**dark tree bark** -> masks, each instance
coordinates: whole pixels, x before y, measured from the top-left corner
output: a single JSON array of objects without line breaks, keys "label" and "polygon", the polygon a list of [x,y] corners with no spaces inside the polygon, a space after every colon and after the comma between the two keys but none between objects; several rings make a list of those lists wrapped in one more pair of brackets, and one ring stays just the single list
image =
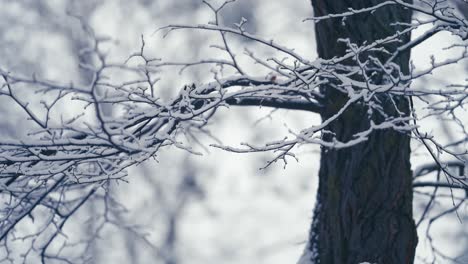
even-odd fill
[{"label": "dark tree bark", "polygon": [[[364,261],[381,264],[404,264],[413,263],[417,241],[417,236],[412,215],[412,173],[410,167],[410,135],[390,129],[372,132],[367,141],[350,148],[338,150],[322,148],[317,201],[310,237],[309,250],[313,251],[312,263],[333,264],[356,264]],[[397,22],[411,22],[411,11],[394,5],[382,8],[373,13],[367,13],[341,19],[328,19],[315,24],[319,57],[327,59],[345,54],[346,44],[337,40],[347,38],[353,43],[360,45],[392,35],[403,27],[390,24]],[[376,123],[383,122],[383,116],[378,113],[368,115],[368,108],[364,102],[356,104],[347,110],[342,116],[327,127],[340,142],[352,139],[354,134],[367,129],[371,118]],[[361,9],[382,2],[378,0],[312,0],[315,17],[345,12],[348,8]],[[328,85],[320,87],[325,97],[325,110],[322,114],[323,121],[336,113],[349,97]],[[378,95],[382,106],[388,116],[410,115],[410,107],[408,97],[392,97],[401,112],[396,111],[388,95]],[[403,53],[394,60],[404,73],[409,71],[409,53]],[[397,47],[410,40],[409,34],[400,36],[401,43],[386,44],[385,48],[392,53]],[[374,52],[360,55],[360,59],[364,61],[371,55],[384,62],[389,56],[383,53]],[[378,73],[371,80],[375,83],[382,83],[382,74]],[[349,65],[355,64],[355,60],[350,60],[345,63]],[[328,134],[323,139],[332,140]]]}]

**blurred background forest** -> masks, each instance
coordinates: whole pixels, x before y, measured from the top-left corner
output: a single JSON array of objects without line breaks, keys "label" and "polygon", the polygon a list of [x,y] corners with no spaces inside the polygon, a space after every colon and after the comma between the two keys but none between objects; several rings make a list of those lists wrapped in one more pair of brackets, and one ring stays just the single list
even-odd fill
[{"label": "blurred background forest", "polygon": [[[166,264],[229,263],[296,263],[307,239],[315,198],[319,157],[318,146],[301,147],[297,153],[298,162],[292,160],[285,167],[279,163],[260,170],[271,157],[267,154],[234,154],[208,146],[219,141],[229,145],[237,145],[241,142],[264,142],[283,137],[290,130],[297,130],[320,121],[319,115],[298,111],[274,110],[266,108],[231,108],[224,109],[210,121],[210,133],[187,138],[202,155],[195,155],[173,148],[161,152],[155,159],[131,168],[125,182],[111,182],[106,191],[110,198],[103,199],[99,194],[87,202],[65,226],[64,233],[70,243],[77,242],[77,250],[68,254],[88,254],[90,263],[162,263]],[[155,57],[176,61],[189,61],[203,58],[218,52],[208,46],[216,42],[214,34],[185,31],[170,35],[165,39],[157,29],[170,23],[206,24],[213,16],[200,0],[75,0],[0,0],[0,66],[27,75],[33,74],[49,79],[80,84],[88,84],[91,76],[78,66],[89,58],[79,55],[82,49],[92,45],[86,35],[92,31],[98,37],[107,38],[104,47],[108,60],[122,63],[134,52],[141,48],[142,35],[146,45],[145,52]],[[308,0],[283,1],[239,0],[222,12],[223,24],[228,25],[239,22],[242,17],[248,20],[247,28],[249,32],[270,38],[312,59],[316,58],[313,24],[302,20],[312,15],[312,8]],[[435,249],[451,257],[462,255],[468,251],[467,209],[465,204],[458,212],[444,215],[427,234],[428,220],[419,227],[418,264],[431,260]],[[176,67],[160,70],[158,85],[161,96],[169,97],[185,84],[203,82],[213,78],[208,67],[188,69],[181,74]],[[16,137],[27,132],[26,117],[19,108],[0,96],[0,136],[5,137]],[[451,37],[441,35],[437,40],[420,46],[412,54],[415,66],[429,64],[431,55],[444,56],[443,47],[450,45]],[[430,132],[439,137],[452,137],[454,132],[440,120],[426,120]],[[420,189],[415,194],[414,208],[417,221],[426,207],[428,190]],[[422,147],[415,143],[413,147],[413,170],[429,160]],[[239,48],[246,47],[260,56],[268,56],[271,51],[263,50],[254,43],[233,39]],[[27,240],[11,240],[15,254],[19,259],[31,246]],[[452,201],[448,190],[446,203],[434,204],[433,216],[451,208]],[[31,220],[20,224],[17,233],[31,234],[35,228],[35,223]],[[458,65],[451,70],[453,78],[465,79],[467,67]],[[74,112],[68,106],[62,106],[64,112]],[[439,256],[439,263],[449,263]],[[460,261],[468,261],[466,254]],[[465,195],[456,190],[454,195]],[[422,82],[414,85],[430,85]],[[24,95],[33,98],[36,94]]]}]

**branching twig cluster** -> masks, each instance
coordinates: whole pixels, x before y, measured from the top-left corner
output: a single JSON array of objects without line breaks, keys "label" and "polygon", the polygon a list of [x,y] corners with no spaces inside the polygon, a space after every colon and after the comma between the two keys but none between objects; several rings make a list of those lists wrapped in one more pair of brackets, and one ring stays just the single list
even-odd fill
[{"label": "branching twig cluster", "polygon": [[[100,45],[105,40],[90,33],[92,46],[81,51],[81,55],[86,54],[97,62],[92,65],[79,65],[93,74],[91,84],[83,86],[53,82],[37,76],[27,77],[1,69],[0,96],[8,97],[22,109],[32,124],[27,138],[0,139],[0,180],[3,205],[0,212],[0,237],[14,236],[15,226],[33,216],[35,210],[46,209],[51,218],[42,231],[52,225],[56,231],[40,249],[44,258],[60,258],[59,254],[52,256],[46,248],[60,233],[68,218],[81,206],[111,180],[123,179],[126,175],[125,169],[155,156],[163,148],[172,146],[197,154],[180,136],[196,130],[203,132],[211,117],[222,107],[235,106],[260,106],[322,113],[324,97],[319,87],[326,83],[347,97],[347,102],[337,102],[337,111],[319,125],[295,131],[283,139],[259,146],[243,143],[241,148],[218,144],[214,146],[233,152],[274,152],[276,156],[268,164],[294,156],[293,149],[304,144],[316,144],[330,148],[345,148],[365,141],[372,131],[391,128],[402,133],[411,134],[425,145],[437,166],[421,168],[417,174],[436,170],[443,174],[448,182],[415,182],[414,187],[434,187],[434,196],[438,188],[445,187],[467,189],[466,173],[455,175],[446,168],[454,162],[465,167],[468,153],[466,147],[468,133],[459,141],[442,144],[419,127],[421,120],[433,116],[443,116],[452,120],[462,131],[466,131],[461,115],[466,113],[465,107],[468,102],[468,85],[464,83],[451,83],[444,87],[423,87],[410,86],[415,81],[428,76],[439,69],[462,62],[468,58],[468,21],[456,15],[444,1],[418,1],[414,5],[398,0],[393,0],[360,10],[350,10],[341,14],[311,18],[318,23],[331,18],[342,18],[345,24],[347,17],[364,12],[371,13],[386,5],[402,5],[422,15],[402,31],[371,43],[352,43],[347,39],[343,39],[349,51],[339,58],[311,60],[274,41],[250,34],[243,28],[248,21],[242,19],[231,28],[220,24],[219,11],[233,1],[229,1],[218,7],[204,1],[214,14],[214,21],[203,25],[171,25],[158,29],[166,34],[179,29],[209,31],[219,35],[221,41],[211,47],[224,51],[228,59],[208,58],[193,62],[168,62],[146,56],[144,37],[139,51],[132,54],[124,64],[108,63]],[[449,48],[459,55],[444,61],[432,60],[431,66],[425,69],[411,69],[409,74],[402,73],[394,59],[440,32],[448,32],[459,37],[460,43]],[[159,68],[178,66],[183,70],[189,67],[201,67],[207,65],[213,68],[213,82],[184,85],[174,98],[165,100],[157,96]],[[349,141],[324,140],[323,135],[330,134],[326,127],[354,105],[365,105],[368,109],[368,129],[355,134]],[[390,111],[382,107],[382,101],[393,101],[402,94],[425,104],[424,114],[418,116],[414,107],[411,115],[405,115],[396,102]],[[276,52],[276,57],[262,58],[246,48],[240,55],[230,42],[231,38],[247,39]],[[403,44],[384,61],[368,54],[389,53],[384,44],[398,42],[400,37],[428,25],[432,26],[408,43]],[[239,56],[246,56],[260,68],[272,72],[267,76],[259,76],[242,65]],[[38,104],[31,103],[21,97],[25,88],[44,99]],[[60,106],[65,104],[73,114],[71,118],[60,112]],[[132,76],[131,81],[115,82],[115,75]],[[68,194],[85,188],[86,194],[76,198]],[[450,156],[450,162],[442,161],[441,154]],[[103,113],[105,108],[112,108],[112,116]],[[385,81],[375,81],[378,75]]]}]

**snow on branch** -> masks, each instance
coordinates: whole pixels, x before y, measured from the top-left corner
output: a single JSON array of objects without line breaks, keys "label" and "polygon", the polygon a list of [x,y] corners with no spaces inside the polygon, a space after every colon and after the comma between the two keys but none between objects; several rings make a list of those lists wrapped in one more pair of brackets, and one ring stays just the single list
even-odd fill
[{"label": "snow on branch", "polygon": [[[217,8],[205,1],[215,18],[214,22],[198,25],[172,24],[158,30],[168,34],[176,30],[195,30],[206,31],[219,35],[219,42],[211,47],[224,51],[226,58],[206,58],[191,62],[164,61],[158,58],[150,58],[145,55],[145,42],[143,37],[140,51],[131,54],[122,64],[108,63],[103,51],[99,49],[100,38],[91,35],[93,45],[84,51],[94,57],[96,63],[80,65],[92,73],[92,81],[87,85],[81,86],[71,83],[61,83],[34,76],[29,77],[1,68],[0,96],[8,98],[19,107],[30,122],[30,129],[24,137],[0,139],[0,175],[1,195],[9,198],[8,205],[0,210],[0,238],[10,235],[15,226],[40,206],[59,216],[64,220],[82,204],[80,200],[67,200],[58,194],[86,187],[90,196],[111,180],[125,180],[127,168],[156,156],[163,148],[174,147],[200,155],[183,137],[193,129],[204,132],[209,121],[219,108],[231,106],[261,106],[281,109],[302,110],[323,115],[325,99],[323,87],[339,93],[347,99],[336,103],[335,111],[327,116],[322,123],[291,132],[282,139],[259,146],[244,142],[239,148],[221,144],[212,145],[231,152],[271,152],[275,154],[267,165],[294,157],[294,148],[304,144],[317,144],[327,148],[344,148],[365,142],[371,133],[378,130],[390,129],[413,136],[424,143],[435,160],[439,160],[437,153],[446,153],[466,165],[467,151],[457,153],[451,144],[444,145],[420,130],[420,121],[431,116],[447,116],[465,132],[464,125],[458,116],[466,107],[468,100],[468,84],[455,82],[444,86],[412,87],[412,83],[430,75],[436,70],[465,61],[468,57],[468,22],[454,14],[450,7],[430,6],[424,0],[417,4],[410,4],[396,0],[383,2],[373,7],[310,19],[317,21],[335,18],[343,18],[365,12],[372,12],[387,5],[399,4],[427,16],[427,21],[416,21],[402,31],[370,43],[353,43],[348,39],[342,40],[348,47],[346,54],[329,59],[311,59],[273,40],[269,40],[246,32],[244,26],[248,21],[242,19],[232,27],[220,26],[220,11],[228,2]],[[427,69],[412,68],[409,73],[403,72],[394,61],[398,56],[443,31],[459,36],[460,42],[450,48],[459,54],[446,61],[433,60]],[[210,67],[214,75],[213,81],[204,83],[194,83],[171,88],[179,92],[169,100],[158,97],[159,68],[179,67],[181,72],[189,67]],[[346,113],[347,109],[355,106],[364,107],[367,111],[362,117],[367,123],[367,129],[358,132],[347,140],[336,139],[326,128]],[[272,57],[263,58],[245,47],[243,55],[259,68],[253,70],[243,65],[230,37],[249,40],[273,51]],[[396,51],[387,51],[386,43],[399,43],[401,36],[428,24],[433,26],[419,37],[401,45]],[[413,105],[410,115],[400,109],[401,103],[397,102],[402,96],[423,102],[426,114],[419,116]],[[447,172],[447,177],[466,189],[466,175],[457,176]],[[22,96],[26,90],[43,99],[40,103],[30,102]],[[271,71],[268,76],[258,76],[258,69]],[[132,76],[131,80],[119,82],[117,76]],[[63,113],[60,105],[67,105],[72,115]],[[383,102],[392,102],[390,109],[383,107]],[[460,144],[466,146],[467,133]],[[386,54],[383,61],[375,54]],[[417,175],[433,167],[418,170]],[[414,187],[423,186],[422,182],[416,182]],[[129,66],[137,61],[143,62],[136,66]]]}]

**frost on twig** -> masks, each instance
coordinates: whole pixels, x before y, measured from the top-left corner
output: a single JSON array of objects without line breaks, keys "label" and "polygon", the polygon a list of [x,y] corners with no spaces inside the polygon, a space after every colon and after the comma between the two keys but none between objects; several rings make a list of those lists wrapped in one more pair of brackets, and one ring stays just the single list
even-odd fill
[{"label": "frost on twig", "polygon": [[[386,5],[399,4],[424,15],[424,20],[415,20],[402,31],[371,43],[353,43],[348,39],[341,40],[349,47],[346,54],[329,59],[311,59],[275,41],[248,33],[244,27],[247,22],[244,18],[231,27],[220,25],[220,11],[232,0],[218,7],[204,1],[215,17],[209,23],[197,25],[169,25],[160,29],[166,35],[176,30],[194,30],[211,32],[220,39],[210,47],[225,52],[225,58],[206,58],[196,61],[167,61],[147,56],[145,38],[141,38],[141,49],[131,55],[121,64],[109,63],[100,47],[102,39],[90,34],[92,46],[83,51],[93,57],[95,63],[80,65],[92,74],[92,81],[87,85],[61,83],[45,79],[40,76],[24,76],[0,67],[0,96],[7,97],[18,106],[28,118],[30,129],[25,137],[0,139],[0,174],[1,194],[8,202],[0,211],[0,237],[13,236],[16,224],[31,216],[36,208],[46,208],[52,216],[58,215],[62,222],[50,221],[59,227],[86,201],[112,180],[125,180],[127,168],[156,156],[163,148],[174,147],[196,154],[200,154],[183,137],[194,132],[209,133],[207,126],[211,118],[220,108],[232,106],[258,106],[323,113],[324,97],[320,89],[324,84],[345,96],[345,102],[336,102],[336,111],[321,123],[295,131],[279,140],[260,145],[244,143],[239,147],[227,146],[219,142],[214,146],[231,152],[272,152],[273,156],[267,165],[290,158],[295,159],[294,149],[305,144],[315,144],[328,148],[345,148],[364,142],[374,130],[392,129],[412,136],[426,147],[451,186],[466,188],[466,174],[456,175],[447,170],[440,158],[441,153],[466,166],[467,155],[466,146],[468,134],[460,117],[467,105],[468,89],[466,82],[420,87],[410,85],[416,81],[429,76],[435,71],[468,59],[468,47],[466,41],[468,34],[467,21],[450,12],[450,7],[430,6],[426,0],[411,5],[404,1],[392,0],[368,8],[311,19],[318,21],[339,17],[344,19],[358,13],[371,12]],[[434,58],[430,66],[411,70],[408,74],[403,73],[394,61],[399,56],[444,30],[458,36],[460,41],[451,48],[457,55],[444,61]],[[159,70],[166,67],[179,67],[181,72],[190,67],[210,67],[214,76],[210,82],[189,84],[171,89],[178,91],[173,98],[165,99],[158,96]],[[362,117],[368,127],[346,140],[337,139],[326,127],[345,114],[347,109],[357,105],[368,109]],[[419,126],[422,119],[444,115],[464,132],[464,139],[446,144],[440,143]],[[272,51],[275,55],[265,58],[246,48],[241,52],[231,43],[232,39],[247,39]],[[392,54],[384,48],[387,43],[398,43],[401,36],[428,25],[432,26],[408,43],[403,44]],[[402,95],[425,105],[421,115],[413,105],[411,115],[404,114],[394,100]],[[34,104],[21,97],[25,88],[44,98],[40,104]],[[68,193],[83,188],[88,191],[84,199],[66,199]],[[58,104],[65,104],[75,109],[72,116],[59,112]],[[254,70],[244,65],[241,56],[257,66]],[[118,82],[116,76],[131,76],[130,80]],[[393,109],[382,107],[383,102],[393,102]],[[386,61],[379,60],[379,54],[386,54]],[[263,71],[271,72],[266,77],[257,73]],[[113,115],[104,112],[110,108]]]}]

